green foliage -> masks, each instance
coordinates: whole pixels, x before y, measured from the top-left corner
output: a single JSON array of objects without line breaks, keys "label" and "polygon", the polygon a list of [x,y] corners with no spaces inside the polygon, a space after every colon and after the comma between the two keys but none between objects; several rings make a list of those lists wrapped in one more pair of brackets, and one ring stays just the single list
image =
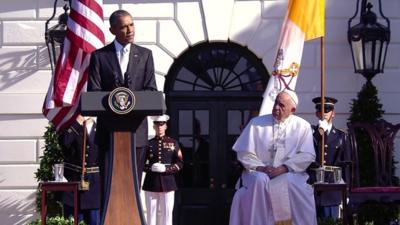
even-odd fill
[{"label": "green foliage", "polygon": [[[382,204],[374,202],[369,202],[361,205],[360,212],[358,216],[359,225],[360,224],[365,224],[368,222],[371,224],[379,225],[383,225],[390,224],[390,222],[395,220],[399,218],[399,209],[397,204],[395,203],[390,203]],[[372,223],[368,221],[373,221],[373,223]]]},{"label": "green foliage", "polygon": [[351,122],[373,122],[381,118],[384,111],[377,96],[377,88],[373,85],[371,81],[367,81],[364,85],[361,90],[358,94],[357,99],[353,99],[352,101],[351,114],[349,120]]},{"label": "green foliage", "polygon": [[[358,94],[357,99],[352,100],[351,114],[349,119],[348,119],[351,123],[356,122],[366,122],[371,123],[381,119],[384,112],[377,96],[377,90],[371,81],[367,81],[364,85],[361,90]],[[360,171],[363,171],[360,174],[360,185],[363,186],[370,185],[374,184],[374,176],[370,175],[375,173],[375,169],[372,165],[374,164],[373,152],[371,142],[368,136],[364,133],[360,132],[356,134],[357,138],[357,143],[359,147],[359,160],[363,163],[360,163]]]},{"label": "green foliage", "polygon": [[[54,126],[50,123],[46,128],[46,132],[44,134],[45,145],[42,158],[40,156],[40,166],[35,174],[35,176],[38,182],[54,180],[54,176],[52,166],[56,163],[63,162],[63,157],[62,150],[61,146],[59,142],[59,137]],[[62,205],[56,200],[56,196],[53,192],[47,195],[48,215],[61,215]],[[38,188],[36,199],[37,208],[40,212],[41,206],[41,192]]]},{"label": "green foliage", "polygon": [[343,225],[343,221],[340,219],[327,218],[323,218],[319,217],[318,219],[317,217],[317,224],[320,225]]},{"label": "green foliage", "polygon": [[[63,217],[55,216],[57,217],[50,217],[46,219],[46,224],[49,225],[74,225],[74,221],[73,217],[71,217],[67,219]],[[41,225],[41,219],[37,219],[37,220],[31,222],[27,225]],[[86,225],[86,223],[82,221],[78,224],[81,225]]]},{"label": "green foliage", "polygon": [[54,177],[52,169],[53,164],[63,162],[63,158],[61,145],[59,143],[59,137],[56,131],[54,126],[52,124],[48,124],[50,125],[46,127],[47,129],[43,137],[44,137],[45,141],[45,148],[43,154],[43,155],[40,160],[40,166],[36,173],[35,174],[37,181],[49,181],[54,179]]},{"label": "green foliage", "polygon": [[[377,96],[377,90],[371,81],[367,81],[365,85],[363,86],[356,99],[352,100],[351,116],[348,120],[351,122],[367,122],[371,123],[381,119],[384,112]],[[370,139],[366,135],[362,133],[357,133],[357,143],[359,144],[361,152],[360,153],[360,159],[363,163],[360,166],[360,171],[364,171],[360,175],[360,185],[365,186],[374,184],[374,177],[369,175],[375,173],[374,168],[368,165],[373,165],[373,156],[371,143]],[[398,177],[394,176],[396,168],[395,164],[398,163],[393,156],[392,163],[392,175],[393,173],[392,181],[393,185],[399,185],[400,182]]]},{"label": "green foliage", "polygon": [[[367,81],[358,94],[357,99],[352,99],[351,110],[351,115],[348,120],[352,123],[355,122],[365,122],[372,123],[382,118],[384,112],[377,96],[377,90],[371,81]],[[359,224],[376,224],[374,225],[388,224],[393,219],[398,218],[399,208],[391,204],[373,203],[366,203],[362,205],[357,218]],[[371,175],[375,173],[375,169],[372,165],[374,164],[374,157],[370,138],[365,133],[359,132],[356,135],[359,152],[360,170],[360,186],[366,186],[375,184],[375,177]],[[394,169],[394,164],[392,166]]]}]

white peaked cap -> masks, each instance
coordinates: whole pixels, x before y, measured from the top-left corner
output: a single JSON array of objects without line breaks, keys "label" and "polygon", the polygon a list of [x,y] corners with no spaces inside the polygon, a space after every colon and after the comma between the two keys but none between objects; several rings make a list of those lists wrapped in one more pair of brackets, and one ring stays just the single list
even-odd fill
[{"label": "white peaked cap", "polygon": [[297,106],[299,101],[297,95],[294,91],[287,89],[285,89],[281,92],[284,92],[288,94],[291,98],[297,108]]},{"label": "white peaked cap", "polygon": [[151,116],[151,119],[156,122],[165,122],[169,120],[169,116],[165,114],[164,114],[160,116]]}]

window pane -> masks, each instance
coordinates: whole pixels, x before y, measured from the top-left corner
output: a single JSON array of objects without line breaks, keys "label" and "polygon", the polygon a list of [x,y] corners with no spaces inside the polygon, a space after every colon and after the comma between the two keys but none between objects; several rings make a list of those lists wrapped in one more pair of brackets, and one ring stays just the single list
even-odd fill
[{"label": "window pane", "polygon": [[[177,60],[174,65],[173,70],[169,76],[174,77],[172,86],[174,91],[241,91],[245,90],[252,91],[263,91],[265,85],[268,80],[268,72],[260,59],[246,48],[236,44],[230,43],[206,43],[199,44],[185,52]],[[177,71],[175,75],[173,71]]]},{"label": "window pane", "polygon": [[195,131],[194,129],[194,134],[207,135],[209,135],[209,111],[207,110],[196,110],[195,113],[195,118],[194,124]]},{"label": "window pane", "polygon": [[193,119],[192,118],[192,111],[190,110],[179,110],[179,134],[182,135],[188,135],[193,134],[193,129],[192,124]]},{"label": "window pane", "polygon": [[239,135],[241,131],[241,126],[243,123],[242,119],[242,115],[241,111],[237,110],[229,110],[228,113],[227,117],[228,131],[228,135]]}]

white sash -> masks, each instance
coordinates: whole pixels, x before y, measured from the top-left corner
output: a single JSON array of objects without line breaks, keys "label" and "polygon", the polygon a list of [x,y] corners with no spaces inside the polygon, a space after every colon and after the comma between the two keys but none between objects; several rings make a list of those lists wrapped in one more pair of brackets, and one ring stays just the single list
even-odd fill
[{"label": "white sash", "polygon": [[290,204],[290,200],[288,184],[286,178],[286,174],[284,174],[274,178],[269,181],[269,191],[271,202],[273,214],[275,222],[275,225],[292,225],[292,216]]}]

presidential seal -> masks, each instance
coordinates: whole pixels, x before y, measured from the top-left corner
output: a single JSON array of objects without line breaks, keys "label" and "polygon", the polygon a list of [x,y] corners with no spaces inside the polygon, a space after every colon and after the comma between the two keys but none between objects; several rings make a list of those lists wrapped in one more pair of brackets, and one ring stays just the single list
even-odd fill
[{"label": "presidential seal", "polygon": [[119,87],[110,92],[108,99],[108,103],[111,110],[116,113],[121,115],[130,113],[134,108],[135,104],[135,97],[133,93],[130,89],[123,87]]}]

